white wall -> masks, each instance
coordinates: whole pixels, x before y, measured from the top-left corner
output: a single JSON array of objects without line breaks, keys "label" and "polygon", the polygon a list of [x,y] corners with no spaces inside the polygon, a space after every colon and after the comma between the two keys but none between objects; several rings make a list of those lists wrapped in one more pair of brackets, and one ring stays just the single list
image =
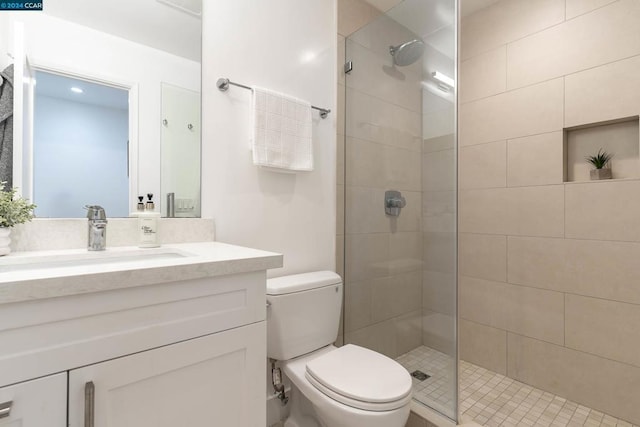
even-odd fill
[{"label": "white wall", "polygon": [[[83,206],[87,204],[98,204],[104,207],[109,217],[124,217],[129,215],[127,164],[128,110],[118,109],[59,99],[46,96],[36,96],[34,128],[34,201],[38,206],[35,211],[37,217],[70,218],[86,217]],[[73,192],[68,191],[70,183],[73,185]]]},{"label": "white wall", "polygon": [[9,32],[9,21],[8,17],[6,13],[0,15],[0,70],[2,70],[11,62],[9,57],[7,56],[8,50],[9,37],[7,37]]},{"label": "white wall", "polygon": [[[26,52],[34,66],[47,68],[109,81],[137,85],[139,102],[138,123],[138,142],[139,146],[138,173],[132,168],[132,176],[138,176],[138,184],[135,192],[141,194],[150,192],[160,195],[161,81],[195,91],[200,91],[200,64],[195,62],[78,25],[40,13],[22,13],[10,15],[13,19],[24,23],[25,31]],[[137,194],[133,194],[129,196],[132,202]]]},{"label": "white wall", "polygon": [[[336,0],[309,1],[291,0],[235,0],[223,2],[203,2],[203,217],[213,217],[216,222],[216,239],[223,241],[284,253],[284,268],[269,273],[274,276],[335,267],[336,179],[336,30]],[[250,131],[249,112],[250,91],[235,87],[224,93],[217,91],[215,83],[219,77],[226,77],[243,84],[261,86],[288,93],[334,111],[323,121],[314,113],[313,129],[315,168],[313,172],[287,175],[264,171],[253,165],[248,144]]]}]

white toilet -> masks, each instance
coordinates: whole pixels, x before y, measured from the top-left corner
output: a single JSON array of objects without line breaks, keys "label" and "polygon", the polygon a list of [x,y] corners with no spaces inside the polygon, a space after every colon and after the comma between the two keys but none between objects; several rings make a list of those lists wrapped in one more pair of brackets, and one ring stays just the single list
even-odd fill
[{"label": "white toilet", "polygon": [[412,381],[407,371],[395,361],[374,351],[350,344],[336,349],[332,344],[337,337],[342,301],[343,286],[340,276],[330,271],[320,271],[267,280],[267,300],[269,305],[267,317],[267,353],[269,358],[281,361],[284,373],[290,380],[292,387],[290,398],[291,414],[285,423],[285,427],[403,427],[408,419],[412,394]]}]

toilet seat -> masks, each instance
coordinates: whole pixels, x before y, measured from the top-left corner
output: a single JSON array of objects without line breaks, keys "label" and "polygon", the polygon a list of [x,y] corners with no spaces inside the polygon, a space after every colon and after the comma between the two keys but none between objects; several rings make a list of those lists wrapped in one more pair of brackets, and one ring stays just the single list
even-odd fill
[{"label": "toilet seat", "polygon": [[412,382],[408,373],[400,364],[385,356],[362,347],[348,344],[308,361],[306,365],[305,377],[313,386],[327,396],[339,402],[352,407],[369,411],[391,411],[402,407],[411,401]]}]

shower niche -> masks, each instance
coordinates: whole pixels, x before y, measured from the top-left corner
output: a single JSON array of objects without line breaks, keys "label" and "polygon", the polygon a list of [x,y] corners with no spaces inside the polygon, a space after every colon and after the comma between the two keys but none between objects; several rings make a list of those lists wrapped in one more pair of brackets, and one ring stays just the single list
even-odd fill
[{"label": "shower niche", "polygon": [[601,149],[613,155],[611,161],[612,179],[635,179],[640,178],[640,151],[639,116],[630,117],[565,128],[563,140],[564,144],[564,182],[585,182],[590,181],[590,171],[593,167],[585,160],[587,156],[595,155]]}]

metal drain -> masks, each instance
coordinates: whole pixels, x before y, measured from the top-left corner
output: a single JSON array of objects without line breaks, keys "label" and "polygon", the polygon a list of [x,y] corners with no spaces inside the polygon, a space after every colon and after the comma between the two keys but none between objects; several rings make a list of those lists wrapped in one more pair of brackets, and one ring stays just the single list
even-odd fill
[{"label": "metal drain", "polygon": [[419,380],[419,381],[423,381],[431,377],[427,374],[419,370],[416,370],[410,374],[413,377]]}]

